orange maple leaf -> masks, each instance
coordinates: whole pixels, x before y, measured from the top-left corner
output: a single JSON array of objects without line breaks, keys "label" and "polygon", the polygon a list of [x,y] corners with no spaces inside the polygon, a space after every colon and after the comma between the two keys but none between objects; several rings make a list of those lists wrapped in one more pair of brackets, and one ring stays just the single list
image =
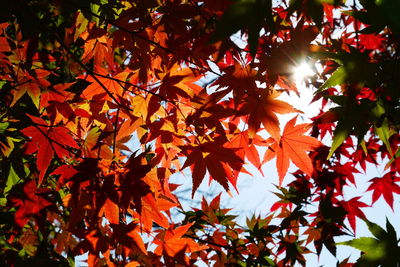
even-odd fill
[{"label": "orange maple leaf", "polygon": [[323,144],[314,137],[304,135],[309,129],[309,124],[304,123],[304,124],[295,125],[297,117],[297,115],[286,124],[282,136],[278,139],[270,138],[266,141],[272,144],[271,145],[264,155],[264,163],[276,156],[276,162],[279,178],[279,182],[281,185],[289,166],[289,159],[300,169],[310,176],[313,174],[314,169],[311,160],[306,151],[312,151]]},{"label": "orange maple leaf", "polygon": [[162,81],[160,87],[158,87],[159,95],[168,99],[172,99],[174,100],[180,97],[187,98],[191,98],[194,94],[199,92],[202,88],[198,85],[194,83],[199,80],[202,76],[195,76],[193,72],[190,68],[181,68],[176,64],[167,72],[158,72],[157,77]]},{"label": "orange maple leaf", "polygon": [[108,219],[108,221],[112,224],[118,224],[120,220],[119,217],[119,209],[118,205],[111,200],[112,199],[107,198],[104,203],[104,204],[102,208],[102,212],[104,213],[104,217]]},{"label": "orange maple leaf", "polygon": [[32,101],[37,107],[39,104],[41,92],[41,88],[46,88],[51,84],[44,78],[51,74],[50,72],[45,70],[38,70],[32,71],[32,75],[27,71],[16,67],[16,73],[18,80],[18,84],[12,92],[13,96],[13,100],[10,106],[14,106],[19,99],[26,93],[27,93],[32,100]]},{"label": "orange maple leaf", "polygon": [[244,158],[246,157],[249,162],[255,167],[263,174],[261,167],[262,165],[257,147],[255,146],[265,146],[265,140],[257,134],[251,142],[249,138],[248,132],[247,130],[242,132],[238,131],[233,134],[229,142],[228,146],[235,149],[238,149],[236,153],[239,157]]},{"label": "orange maple leaf", "polygon": [[194,252],[209,248],[205,245],[200,245],[192,239],[183,237],[189,229],[194,223],[190,223],[173,229],[173,224],[167,230],[163,230],[158,236],[160,240],[154,240],[154,243],[158,245],[154,252],[157,255],[162,255],[165,251],[169,257],[173,257],[177,254],[182,251],[190,252]]},{"label": "orange maple leaf", "polygon": [[96,96],[101,95],[97,100],[112,100],[111,95],[116,98],[122,95],[125,89],[122,85],[125,85],[117,80],[125,81],[130,73],[128,70],[121,72],[114,76],[108,76],[107,71],[103,69],[98,67],[95,72],[100,75],[95,75],[96,79],[92,76],[84,75],[78,77],[92,83],[82,92],[82,96],[86,99],[91,100]]}]

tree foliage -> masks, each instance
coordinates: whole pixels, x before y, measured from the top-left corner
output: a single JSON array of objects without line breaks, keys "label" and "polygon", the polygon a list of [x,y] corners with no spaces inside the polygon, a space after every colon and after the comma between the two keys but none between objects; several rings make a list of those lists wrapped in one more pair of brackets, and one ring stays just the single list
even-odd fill
[{"label": "tree foliage", "polygon": [[[395,194],[399,194],[400,152],[400,68],[399,59],[400,31],[399,2],[395,0],[363,0],[349,4],[341,0],[293,0],[289,2],[266,0],[89,0],[5,0],[0,10],[0,157],[1,161],[0,218],[0,260],[8,266],[26,265],[73,266],[76,255],[86,255],[88,266],[185,266],[203,262],[217,266],[282,266],[305,265],[305,254],[320,253],[324,247],[336,256],[336,237],[355,235],[357,218],[365,221],[374,237],[353,239],[339,244],[354,247],[364,252],[355,265],[362,266],[393,266],[400,263],[398,241],[393,226],[388,222],[385,230],[367,219],[363,211],[368,205],[358,196],[345,196],[344,188],[364,181],[355,174],[367,172],[367,165],[385,165],[385,173],[368,181],[373,203],[382,197],[392,209]],[[237,190],[238,175],[249,172],[250,164],[259,169],[274,158],[280,185],[276,194],[279,198],[267,215],[248,218],[245,226],[239,225],[230,210],[220,205],[220,195],[209,202],[203,198],[200,206],[185,211],[176,192],[178,186],[169,182],[171,176],[188,171],[192,179],[192,197],[205,179],[218,182],[224,191]],[[281,99],[281,95],[301,94],[294,82],[292,69],[305,60],[316,63],[321,71],[305,80],[321,110],[309,123],[299,123],[302,112]],[[280,125],[279,114],[290,114],[291,120],[284,125]],[[298,170],[287,174],[291,162]],[[346,260],[337,266],[353,266]],[[176,210],[182,213],[181,217],[171,215]],[[283,183],[290,176],[290,184]]]}]

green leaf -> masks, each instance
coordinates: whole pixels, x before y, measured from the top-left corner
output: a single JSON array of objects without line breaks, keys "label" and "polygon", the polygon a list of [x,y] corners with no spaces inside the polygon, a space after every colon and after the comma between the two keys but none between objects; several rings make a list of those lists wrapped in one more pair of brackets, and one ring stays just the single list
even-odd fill
[{"label": "green leaf", "polygon": [[269,265],[267,266],[276,266],[275,262],[267,256],[266,257],[265,255],[264,260],[266,260],[266,261]]},{"label": "green leaf", "polygon": [[[384,105],[381,99],[377,99],[375,107],[372,109],[372,113],[376,116],[377,120],[377,122],[375,125],[375,133],[377,134],[380,139],[385,145],[390,154],[392,155],[392,150],[390,144],[389,139],[394,133],[394,131],[390,129],[388,120],[385,116],[385,110]],[[383,118],[383,120],[380,119]]]},{"label": "green leaf", "polygon": [[377,239],[369,237],[360,237],[362,238],[354,239],[349,241],[338,243],[338,245],[343,245],[350,246],[357,249],[362,251],[366,253],[362,256],[364,256],[370,260],[374,261],[380,259],[386,254],[385,251],[384,247]]},{"label": "green leaf", "polygon": [[335,71],[328,79],[316,92],[317,93],[318,93],[326,89],[334,86],[339,85],[345,82],[347,78],[347,73],[346,69],[342,66],[339,66]]},{"label": "green leaf", "polygon": [[398,15],[398,11],[400,8],[400,2],[397,0],[374,0],[376,1],[368,0],[360,0],[360,2],[366,11],[360,11],[352,12],[353,17],[362,22],[376,28],[375,32],[377,33],[384,29],[387,26],[394,31],[398,33],[400,29],[400,20]]},{"label": "green leaf", "polygon": [[68,257],[67,260],[70,267],[75,267],[75,259],[71,257]]},{"label": "green leaf", "polygon": [[7,81],[3,80],[0,80],[0,88],[2,88],[5,83],[6,85]]},{"label": "green leaf", "polygon": [[[100,16],[100,6],[98,4],[92,3],[91,2],[90,7],[92,13],[93,14],[88,13],[89,15],[88,20],[90,20],[96,23],[96,25],[99,25],[100,21],[99,17],[97,17]],[[95,16],[91,15],[94,14],[99,16]]]},{"label": "green leaf", "polygon": [[254,57],[258,44],[258,40],[261,28],[266,22],[271,30],[273,31],[275,26],[272,17],[272,4],[271,0],[238,0],[231,6],[230,6],[217,23],[217,30],[211,38],[211,42],[218,41],[230,36],[240,30],[247,29],[248,31],[248,41],[251,53]]},{"label": "green leaf", "polygon": [[0,134],[4,134],[5,130],[8,128],[9,124],[8,122],[1,122],[0,125]]},{"label": "green leaf", "polygon": [[391,243],[396,244],[397,244],[397,237],[396,232],[393,226],[393,224],[392,226],[387,218],[386,219],[386,223],[387,235],[390,240]]},{"label": "green leaf", "polygon": [[384,143],[390,154],[392,154],[392,150],[390,144],[389,139],[394,133],[389,127],[387,118],[385,118],[383,122],[381,127],[376,127],[375,125],[375,132],[383,143]]},{"label": "green leaf", "polygon": [[367,220],[364,220],[364,221],[367,225],[369,230],[375,237],[379,239],[383,239],[387,233],[386,232],[383,228],[376,224]]},{"label": "green leaf", "polygon": [[400,252],[400,248],[398,246],[398,242],[395,230],[386,218],[386,225],[387,231],[378,225],[367,220],[364,220],[367,225],[369,230],[376,238],[367,237],[363,237],[356,239],[344,242],[338,243],[340,245],[345,245],[353,247],[360,250],[364,252],[357,262],[355,266],[397,266],[400,261],[398,254]]},{"label": "green leaf", "polygon": [[11,165],[10,168],[8,177],[6,182],[6,186],[4,190],[4,195],[6,196],[12,188],[12,187],[20,182],[21,182],[21,180]]},{"label": "green leaf", "polygon": [[366,145],[365,140],[361,140],[360,145],[362,148],[365,155],[368,155],[368,153]]},{"label": "green leaf", "polygon": [[375,85],[377,81],[376,75],[379,70],[379,66],[377,64],[371,63],[366,53],[361,52],[355,48],[349,47],[350,52],[340,52],[336,53],[322,52],[313,53],[314,57],[324,59],[330,59],[336,61],[340,65],[335,71],[322,86],[318,89],[316,93],[318,93],[328,88],[348,82],[352,83],[356,83],[360,86],[364,86]]},{"label": "green leaf", "polygon": [[344,141],[349,135],[350,131],[349,126],[348,128],[344,121],[339,121],[335,130],[334,133],[333,141],[327,158],[328,159],[332,156],[335,151]]}]

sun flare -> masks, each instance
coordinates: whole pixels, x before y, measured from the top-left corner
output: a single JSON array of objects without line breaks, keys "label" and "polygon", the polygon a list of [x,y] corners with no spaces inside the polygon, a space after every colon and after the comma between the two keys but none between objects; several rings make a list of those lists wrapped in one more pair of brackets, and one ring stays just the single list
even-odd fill
[{"label": "sun flare", "polygon": [[293,94],[281,95],[281,100],[286,101],[299,110],[304,112],[305,117],[310,118],[317,115],[319,112],[319,102],[311,102],[314,97],[314,92],[304,84],[304,80],[313,76],[320,71],[318,64],[314,65],[314,66],[307,62],[303,62],[292,67],[292,81],[296,84],[298,94]]},{"label": "sun flare", "polygon": [[301,85],[301,84],[306,78],[311,76],[315,74],[315,73],[311,67],[307,62],[303,62],[298,65],[294,67],[293,71],[293,75],[295,82],[297,86]]}]

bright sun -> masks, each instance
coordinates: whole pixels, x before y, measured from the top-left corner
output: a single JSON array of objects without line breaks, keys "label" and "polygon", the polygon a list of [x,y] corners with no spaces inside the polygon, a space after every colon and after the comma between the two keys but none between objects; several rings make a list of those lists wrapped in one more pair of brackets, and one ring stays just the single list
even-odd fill
[{"label": "bright sun", "polygon": [[296,108],[304,112],[305,117],[310,118],[317,115],[319,112],[319,104],[321,103],[316,102],[312,103],[312,99],[314,98],[314,92],[304,84],[304,80],[316,74],[315,68],[319,71],[318,65],[312,66],[306,62],[302,62],[293,67],[292,72],[292,78],[296,85],[299,94],[281,94],[281,100],[286,101],[292,105]]},{"label": "bright sun", "polygon": [[305,62],[303,62],[298,65],[294,67],[293,71],[293,75],[296,85],[299,87],[302,83],[304,79],[311,76],[315,74],[315,72],[314,72],[309,64]]}]

